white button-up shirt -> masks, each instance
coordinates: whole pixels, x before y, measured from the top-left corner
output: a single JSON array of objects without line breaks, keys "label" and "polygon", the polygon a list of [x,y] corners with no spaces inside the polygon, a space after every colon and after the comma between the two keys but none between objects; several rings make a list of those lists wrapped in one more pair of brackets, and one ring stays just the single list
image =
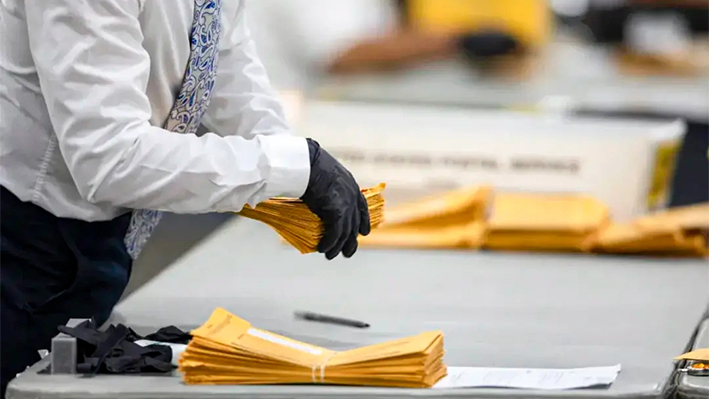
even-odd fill
[{"label": "white button-up shirt", "polygon": [[245,203],[254,204],[273,196],[301,196],[307,186],[310,169],[307,144],[303,138],[293,136],[267,78],[246,25],[243,0],[223,0],[217,82],[210,105],[201,122],[212,132],[201,136],[174,133],[161,129],[180,90],[190,52],[189,38],[193,20],[194,0],[0,0],[0,183],[24,201],[30,201],[58,216],[90,221],[110,219],[131,209],[152,209],[183,213],[239,211]]}]

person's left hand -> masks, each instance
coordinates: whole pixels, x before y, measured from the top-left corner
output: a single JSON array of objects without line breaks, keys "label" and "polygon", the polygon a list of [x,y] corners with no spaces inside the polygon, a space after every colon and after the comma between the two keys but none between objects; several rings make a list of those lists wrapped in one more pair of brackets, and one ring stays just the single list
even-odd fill
[{"label": "person's left hand", "polygon": [[371,229],[368,205],[366,200],[352,174],[339,162],[313,140],[307,139],[310,154],[311,166],[311,173],[307,189],[301,198],[311,211],[321,219],[324,227],[323,237],[318,245],[318,251],[325,254],[328,260],[333,259],[341,253],[347,258],[352,257],[358,248],[358,235],[368,235]]}]

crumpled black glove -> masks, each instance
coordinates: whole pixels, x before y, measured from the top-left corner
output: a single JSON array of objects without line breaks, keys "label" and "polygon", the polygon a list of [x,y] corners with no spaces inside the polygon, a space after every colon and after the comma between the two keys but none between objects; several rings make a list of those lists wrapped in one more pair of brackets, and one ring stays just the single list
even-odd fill
[{"label": "crumpled black glove", "polygon": [[311,168],[308,186],[305,192],[301,198],[308,208],[322,220],[324,227],[324,234],[318,246],[318,252],[325,254],[328,261],[334,258],[341,252],[348,259],[356,252],[358,245],[357,238],[359,234],[367,236],[370,232],[370,220],[367,202],[358,185],[351,173],[313,140],[307,139],[309,149]]},{"label": "crumpled black glove", "polygon": [[515,38],[505,33],[494,31],[483,31],[480,32],[465,34],[459,37],[458,44],[463,53],[470,58],[483,58],[495,56],[499,56],[509,54],[519,49],[519,43]]}]

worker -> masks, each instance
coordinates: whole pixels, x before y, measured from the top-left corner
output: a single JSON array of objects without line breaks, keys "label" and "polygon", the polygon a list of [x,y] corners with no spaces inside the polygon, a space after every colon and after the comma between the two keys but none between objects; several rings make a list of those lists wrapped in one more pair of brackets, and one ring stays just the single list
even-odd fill
[{"label": "worker", "polygon": [[[9,380],[39,359],[38,350],[47,349],[58,327],[72,318],[94,318],[97,323],[105,322],[128,282],[131,266],[164,211],[179,213],[233,212],[275,196],[299,197],[323,221],[325,232],[317,250],[331,260],[340,253],[349,258],[356,252],[358,234],[368,235],[370,227],[367,204],[353,176],[314,140],[293,136],[282,108],[273,93],[245,21],[244,0],[91,0],[2,0],[0,7],[0,149],[2,292],[0,335],[3,397]],[[200,136],[194,134],[201,123],[212,132]],[[239,251],[235,242],[234,257],[237,268]]]},{"label": "worker", "polygon": [[309,89],[321,76],[404,69],[431,61],[451,59],[461,55],[476,58],[508,54],[521,48],[514,38],[504,33],[492,30],[439,32],[420,29],[407,22],[406,14],[407,0],[247,0],[254,39],[259,47],[259,53],[268,69],[276,87],[285,88]]}]

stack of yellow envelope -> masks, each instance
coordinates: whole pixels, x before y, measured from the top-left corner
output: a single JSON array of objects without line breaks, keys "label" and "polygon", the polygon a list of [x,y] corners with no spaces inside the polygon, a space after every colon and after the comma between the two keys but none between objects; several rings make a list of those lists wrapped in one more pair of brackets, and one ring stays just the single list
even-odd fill
[{"label": "stack of yellow envelope", "polygon": [[630,223],[612,224],[599,232],[595,245],[597,252],[625,254],[632,253],[637,254],[679,256],[707,256],[708,252],[707,247],[706,232],[709,228],[709,202],[690,206],[673,208],[642,217]]},{"label": "stack of yellow envelope", "polygon": [[473,187],[456,190],[440,195],[432,196],[416,201],[387,209],[385,216],[386,222],[374,233],[366,237],[359,238],[362,246],[440,249],[463,248],[479,248],[483,242],[485,231],[485,214],[487,202],[491,191],[490,187]]},{"label": "stack of yellow envelope", "polygon": [[[317,252],[317,246],[322,237],[323,229],[322,222],[300,199],[284,198],[273,198],[258,204],[254,207],[245,206],[238,214],[245,217],[263,222],[273,228],[283,238],[303,254]],[[385,187],[384,183],[362,191],[368,203],[371,228],[375,229],[382,223],[385,201],[382,193]]]},{"label": "stack of yellow envelope", "polygon": [[609,211],[605,205],[593,198],[582,195],[567,195],[500,193],[493,198],[484,246],[491,249],[504,250],[574,251],[586,251],[591,249],[596,232],[609,222]]},{"label": "stack of yellow envelope", "polygon": [[325,384],[422,388],[432,386],[447,374],[447,369],[443,361],[443,334],[439,331],[427,332],[411,337],[345,351],[338,352],[301,342],[254,327],[223,309],[217,308],[204,325],[191,332],[193,338],[179,359],[179,368],[186,384],[221,384],[244,385],[293,384]]}]

